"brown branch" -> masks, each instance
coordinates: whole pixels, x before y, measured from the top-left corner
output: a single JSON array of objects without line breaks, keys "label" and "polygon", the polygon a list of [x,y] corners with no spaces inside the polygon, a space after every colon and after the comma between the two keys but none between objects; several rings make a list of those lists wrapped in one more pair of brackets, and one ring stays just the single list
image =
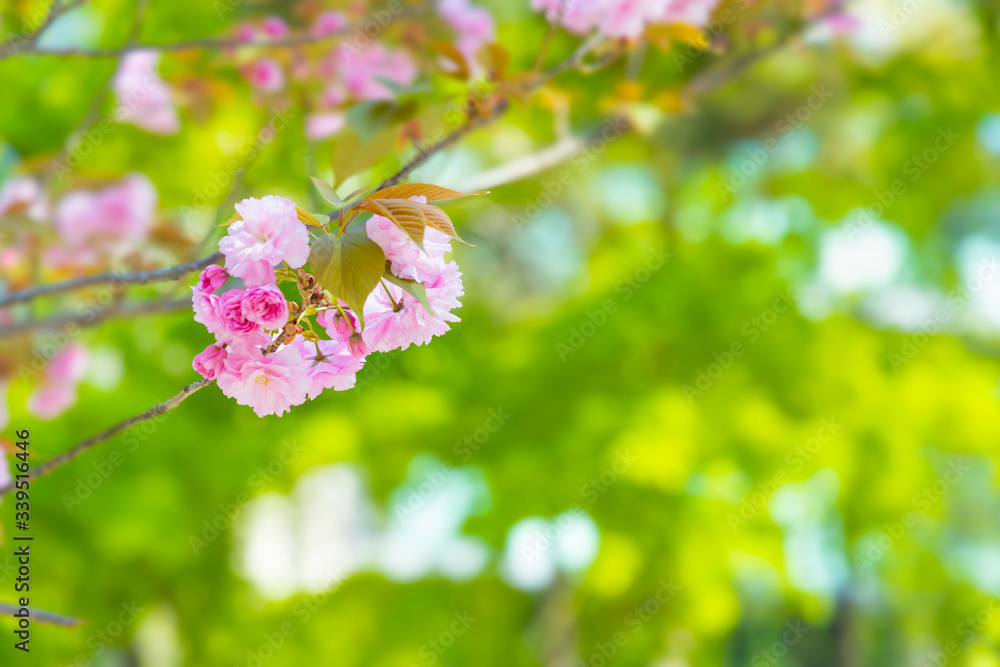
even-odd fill
[{"label": "brown branch", "polygon": [[28,47],[27,52],[33,50],[37,42],[48,27],[59,17],[82,3],[86,0],[71,0],[63,5],[58,5],[58,0],[54,0],[49,12],[40,26],[30,34],[20,36],[0,45],[0,60],[23,51],[21,44],[26,42]]},{"label": "brown branch", "polygon": [[[491,124],[503,117],[509,108],[509,101],[504,98],[490,105],[486,104],[480,105],[490,109],[489,113],[483,114],[477,109],[467,117],[466,121],[453,130],[447,135],[427,148],[420,148],[415,156],[392,175],[384,179],[377,187],[376,191],[391,187],[402,182],[415,170],[437,153],[453,145],[477,128]],[[555,77],[568,70],[581,65],[585,57],[598,42],[592,38],[584,43],[570,56],[525,85],[524,92],[533,92]],[[330,219],[338,219],[342,211],[338,209],[328,213]],[[362,203],[363,199],[345,208],[345,212],[355,208]]]},{"label": "brown branch", "polygon": [[[118,434],[125,431],[134,426],[164,414],[175,408],[192,394],[214,382],[203,378],[187,386],[176,395],[166,401],[158,404],[134,417],[121,422],[115,426],[97,435],[82,441],[68,451],[51,458],[40,465],[31,469],[27,476],[29,480],[43,476],[62,466],[96,445],[102,444]],[[6,495],[15,489],[13,481],[0,488],[0,496]]]},{"label": "brown branch", "polygon": [[[67,616],[31,607],[27,607],[30,619],[42,623],[64,627],[74,627],[88,623],[85,620]],[[21,607],[17,605],[0,602],[0,614],[7,616],[19,611]]]},{"label": "brown branch", "polygon": [[156,44],[136,44],[132,42],[121,47],[97,48],[71,47],[67,48],[37,48],[32,41],[26,49],[6,48],[0,47],[0,60],[15,55],[27,54],[48,56],[61,58],[66,57],[107,58],[119,57],[132,51],[141,50],[164,52],[176,52],[203,49],[285,48],[325,43],[348,34],[357,26],[352,24],[335,32],[319,35],[306,33],[280,39],[249,42],[231,38],[204,38],[172,43]]},{"label": "brown branch", "polygon": [[693,78],[684,88],[684,94],[689,98],[697,97],[712,90],[734,78],[762,60],[785,47],[809,28],[829,17],[834,12],[823,12],[807,20],[777,39],[774,43],[746,54],[733,60],[721,67],[710,69]]},{"label": "brown branch", "polygon": [[46,284],[12,293],[0,298],[0,308],[29,301],[39,297],[66,292],[95,285],[108,284],[115,286],[144,284],[179,279],[191,273],[198,272],[210,265],[219,263],[224,257],[219,251],[207,257],[180,265],[143,272],[126,273],[122,272],[106,272],[55,283]]},{"label": "brown branch", "polygon": [[109,320],[158,313],[169,313],[191,307],[191,298],[161,299],[133,304],[118,304],[78,314],[64,314],[45,319],[31,319],[0,327],[0,338],[36,331],[48,331],[73,325],[82,326],[91,326]]}]

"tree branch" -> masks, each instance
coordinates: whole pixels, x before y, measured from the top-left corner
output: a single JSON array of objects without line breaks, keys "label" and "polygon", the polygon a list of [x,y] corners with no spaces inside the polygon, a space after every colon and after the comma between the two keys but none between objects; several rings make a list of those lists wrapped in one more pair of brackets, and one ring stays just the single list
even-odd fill
[{"label": "tree branch", "polygon": [[113,285],[135,285],[179,279],[191,273],[198,272],[210,265],[219,263],[223,258],[222,252],[217,252],[207,257],[180,265],[143,272],[128,273],[118,272],[106,272],[55,283],[46,284],[12,293],[0,298],[0,308],[29,301],[39,297],[71,291],[85,287],[109,283]]},{"label": "tree branch", "polygon": [[488,190],[528,178],[558,165],[586,146],[588,139],[582,136],[569,136],[537,152],[524,156],[505,164],[469,177],[453,188],[462,192],[474,192]]},{"label": "tree branch", "polygon": [[130,43],[120,47],[98,48],[71,47],[67,48],[38,48],[33,40],[29,41],[28,48],[19,49],[11,43],[0,45],[0,60],[10,57],[24,54],[41,55],[62,58],[67,57],[108,58],[119,57],[133,51],[142,50],[164,52],[174,52],[201,49],[283,48],[325,43],[343,36],[357,27],[353,24],[332,33],[322,35],[304,34],[261,42],[249,42],[231,38],[204,38],[172,43],[158,44],[140,44]]},{"label": "tree branch", "polygon": [[191,307],[191,298],[161,299],[133,304],[117,305],[78,314],[64,314],[45,319],[38,319],[27,320],[0,327],[0,338],[7,337],[33,331],[47,331],[75,325],[82,326],[91,326],[112,319],[159,313],[170,313]]},{"label": "tree branch", "polygon": [[[45,475],[67,463],[91,448],[107,441],[116,435],[134,426],[164,414],[175,408],[192,394],[214,382],[203,378],[185,387],[176,395],[166,401],[158,404],[134,417],[121,422],[115,426],[97,435],[83,441],[64,453],[51,458],[40,465],[31,469],[28,475],[28,479],[34,479]],[[0,488],[0,497],[14,491],[14,485],[13,481]]]},{"label": "tree branch", "polygon": [[[67,616],[39,609],[32,607],[28,607],[30,618],[35,621],[63,627],[74,627],[88,623],[85,620]],[[17,605],[0,602],[0,614],[7,616],[19,611],[21,607]]]}]

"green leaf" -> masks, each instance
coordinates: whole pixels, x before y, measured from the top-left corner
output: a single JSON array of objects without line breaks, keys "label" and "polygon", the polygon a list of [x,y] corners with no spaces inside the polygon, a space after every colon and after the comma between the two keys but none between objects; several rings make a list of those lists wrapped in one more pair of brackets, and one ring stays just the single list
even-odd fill
[{"label": "green leaf", "polygon": [[[296,211],[299,221],[306,225],[315,227],[321,229],[323,224],[318,220],[316,216],[296,206]],[[329,221],[328,217],[326,221]]]},{"label": "green leaf", "polygon": [[309,263],[310,270],[323,288],[329,291],[334,298],[344,301],[357,315],[363,328],[363,306],[368,296],[379,283],[385,268],[385,255],[381,248],[362,231],[349,231],[340,237],[329,233],[315,240],[310,252]]},{"label": "green leaf", "polygon": [[314,177],[310,177],[313,183],[322,198],[328,203],[338,208],[343,207],[344,203],[329,184],[321,179]]},{"label": "green leaf", "polygon": [[433,311],[429,303],[426,292],[426,288],[424,284],[410,279],[400,278],[391,273],[391,263],[387,259],[385,267],[384,279],[398,286],[415,298],[422,304],[430,315],[436,316]]}]

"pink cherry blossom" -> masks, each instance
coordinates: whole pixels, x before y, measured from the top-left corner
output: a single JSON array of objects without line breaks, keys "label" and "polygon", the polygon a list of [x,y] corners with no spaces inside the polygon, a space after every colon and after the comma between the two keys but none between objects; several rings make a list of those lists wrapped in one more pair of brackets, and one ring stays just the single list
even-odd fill
[{"label": "pink cherry blossom", "polygon": [[269,38],[276,39],[285,38],[288,34],[288,27],[284,20],[275,16],[267,16],[262,23],[262,30]]},{"label": "pink cherry blossom", "polygon": [[77,393],[75,387],[71,387],[59,385],[44,385],[37,388],[29,395],[26,406],[29,413],[39,419],[46,420],[52,420],[62,415],[77,402]]},{"label": "pink cherry blossom", "polygon": [[220,297],[211,293],[200,290],[196,287],[192,287],[192,303],[195,321],[200,323],[206,327],[210,333],[219,334],[226,331],[219,314],[219,307]]},{"label": "pink cherry blossom", "polygon": [[308,139],[318,141],[334,135],[340,131],[346,124],[346,115],[342,112],[327,112],[310,114],[306,118],[305,134]]},{"label": "pink cherry blossom", "polygon": [[194,357],[192,364],[193,368],[206,379],[211,380],[215,380],[223,368],[228,354],[226,347],[218,344],[210,344],[205,350]]},{"label": "pink cherry blossom", "polygon": [[160,55],[153,51],[131,51],[124,56],[113,80],[113,88],[118,98],[119,104],[115,111],[119,121],[132,124],[155,134],[166,135],[178,133],[180,126],[180,121],[174,105],[171,91],[159,76],[158,69]]},{"label": "pink cherry blossom", "polygon": [[196,285],[196,289],[201,292],[209,293],[213,292],[223,285],[228,280],[229,275],[224,268],[218,265],[210,265],[203,270]]},{"label": "pink cherry blossom", "polygon": [[[418,300],[395,285],[381,286],[371,293],[365,304],[365,328],[362,334],[365,342],[372,351],[386,352],[397,348],[406,349],[410,344],[423,345],[450,330],[449,322],[456,322],[460,319],[449,311],[461,306],[457,298],[464,294],[460,271],[454,261],[447,264],[442,263],[437,274],[429,277],[425,282],[427,297],[434,314],[429,313]],[[386,288],[393,298],[387,295]]]},{"label": "pink cherry blossom", "polygon": [[240,342],[250,345],[269,345],[272,338],[257,324],[249,321],[242,315],[242,298],[245,291],[238,289],[229,290],[221,296],[200,291],[195,287],[192,287],[192,302],[195,321],[204,325],[209,332],[215,335],[217,343],[226,345]]},{"label": "pink cherry blossom", "polygon": [[597,28],[601,18],[601,14],[605,0],[532,0],[531,7],[537,11],[543,11],[550,22],[557,23],[571,32],[578,34],[586,34]]},{"label": "pink cherry blossom", "polygon": [[370,350],[360,334],[356,333],[361,329],[357,315],[346,309],[346,304],[340,304],[345,308],[343,316],[336,308],[318,312],[316,320],[319,325],[323,327],[328,337],[332,340],[346,346],[348,351],[358,360],[368,355]]},{"label": "pink cherry blossom", "polygon": [[267,330],[275,330],[284,326],[288,321],[289,314],[287,301],[281,291],[276,288],[253,287],[245,291],[242,297],[241,307],[243,317]]},{"label": "pink cherry blossom", "polygon": [[76,384],[83,378],[86,372],[89,356],[86,348],[82,343],[74,342],[69,344],[52,359],[47,368],[45,374],[46,380],[53,383],[70,384]]},{"label": "pink cherry blossom", "polygon": [[307,370],[299,350],[293,346],[286,346],[266,356],[256,347],[237,345],[230,349],[222,370],[217,376],[217,384],[226,396],[233,398],[240,404],[252,407],[258,417],[284,414],[292,406],[304,403],[311,385]]},{"label": "pink cherry blossom", "polygon": [[240,289],[232,289],[220,295],[218,310],[220,319],[226,329],[237,337],[247,337],[254,333],[261,328],[259,324],[247,318],[244,311],[244,301],[247,291]]},{"label": "pink cherry blossom", "polygon": [[49,420],[58,417],[75,404],[77,399],[77,386],[86,373],[89,355],[85,346],[77,341],[69,344],[55,355],[46,368],[42,378],[28,398],[27,405],[28,411],[37,418]]},{"label": "pink cherry blossom", "polygon": [[285,75],[280,65],[272,59],[264,57],[251,63],[243,68],[244,76],[253,88],[264,93],[275,93],[281,90],[285,84]]},{"label": "pink cherry blossom", "polygon": [[364,366],[364,358],[356,358],[341,342],[323,340],[313,343],[299,337],[292,344],[297,347],[305,363],[310,383],[308,394],[311,399],[315,399],[323,390],[332,388],[337,391],[343,391],[354,387],[356,380],[356,374]]},{"label": "pink cherry blossom", "polygon": [[410,85],[417,76],[417,67],[405,52],[388,50],[378,43],[373,43],[363,49],[343,45],[335,54],[339,74],[351,96],[361,100],[389,100],[395,98],[394,93],[380,81],[387,80],[402,86]]},{"label": "pink cherry blossom", "polygon": [[456,45],[465,57],[467,62],[474,67],[476,62],[475,54],[481,47],[496,40],[496,30],[492,15],[487,9],[469,4],[468,0],[439,0],[438,9],[442,16],[454,30],[457,38]]},{"label": "pink cherry blossom", "polygon": [[[391,270],[396,276],[422,282],[429,276],[439,273],[444,254],[451,251],[451,237],[433,228],[425,228],[423,245],[426,252],[422,252],[416,244],[402,229],[387,218],[375,215],[366,222],[366,234],[381,247],[391,264]],[[424,205],[427,201],[425,196],[416,196],[409,199]]]},{"label": "pink cherry blossom", "polygon": [[704,27],[709,23],[713,11],[718,4],[719,0],[666,0],[659,9],[650,15],[651,21],[675,24],[682,24],[697,27]]},{"label": "pink cherry blossom", "polygon": [[319,15],[313,25],[311,31],[313,35],[322,36],[332,35],[342,30],[347,26],[347,19],[341,12],[333,11],[326,11]]},{"label": "pink cherry blossom", "polygon": [[145,175],[131,174],[120,182],[96,193],[81,191],[70,193],[58,203],[55,214],[55,226],[64,240],[71,246],[87,249],[98,249],[113,254],[121,254],[134,248],[146,238],[152,225],[158,196],[153,186]]},{"label": "pink cherry blossom", "polygon": [[703,28],[708,22],[719,0],[532,0],[532,8],[543,11],[551,22],[558,22],[572,33],[585,34],[595,30],[608,37],[634,39],[640,36],[648,25],[661,23],[680,24]]},{"label": "pink cherry blossom", "polygon": [[307,262],[309,251],[309,236],[305,225],[298,220],[294,204],[288,200],[271,194],[259,199],[247,198],[235,206],[242,219],[230,225],[227,236],[220,241],[219,247],[225,256],[225,267],[231,275],[241,278],[247,286],[273,286],[276,281],[273,268],[283,261],[293,268],[301,267]]},{"label": "pink cherry blossom", "polygon": [[651,2],[647,0],[608,0],[604,9],[604,17],[599,26],[600,31],[609,37],[634,39],[642,34],[647,24],[659,11],[659,5],[663,2]]},{"label": "pink cherry blossom", "polygon": [[242,42],[253,42],[256,38],[258,33],[257,29],[253,24],[245,23],[238,26],[236,30],[236,38]]},{"label": "pink cherry blossom", "polygon": [[12,214],[23,214],[32,219],[39,221],[44,220],[48,215],[48,202],[43,193],[40,184],[35,179],[27,177],[14,177],[5,182],[0,189],[0,217]]}]

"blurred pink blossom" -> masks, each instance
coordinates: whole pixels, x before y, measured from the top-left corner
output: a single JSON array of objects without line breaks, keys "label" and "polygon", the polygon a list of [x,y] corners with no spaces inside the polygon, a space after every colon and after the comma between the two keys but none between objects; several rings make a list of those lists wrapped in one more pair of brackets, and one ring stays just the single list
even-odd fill
[{"label": "blurred pink blossom", "polygon": [[340,12],[334,11],[327,11],[318,16],[311,29],[312,34],[319,36],[323,36],[332,35],[344,29],[348,24],[345,15]]},{"label": "blurred pink blossom", "polygon": [[264,34],[271,39],[281,39],[287,36],[289,31],[287,25],[284,20],[279,17],[273,16],[268,16],[263,21],[261,27]]},{"label": "blurred pink blossom", "polygon": [[48,201],[43,192],[39,183],[35,179],[27,177],[13,177],[4,183],[0,189],[0,217],[14,213],[23,213],[28,217],[37,221],[43,220],[48,216],[49,208]]},{"label": "blurred pink blossom", "polygon": [[78,342],[71,342],[53,357],[46,368],[40,381],[28,398],[27,409],[31,414],[40,419],[50,420],[58,417],[75,404],[77,399],[77,387],[87,371],[88,355],[86,347]]},{"label": "blurred pink blossom", "polygon": [[239,25],[236,29],[236,38],[242,42],[252,42],[257,38],[258,30],[254,25],[247,23]]},{"label": "blurred pink blossom", "polygon": [[319,113],[309,114],[306,118],[305,134],[308,139],[318,141],[334,135],[340,131],[346,124],[346,113],[334,111]]},{"label": "blurred pink blossom", "polygon": [[680,24],[702,27],[707,24],[719,0],[532,0],[532,8],[545,13],[550,22],[558,22],[572,33],[585,34],[595,30],[609,37],[634,39],[640,36],[648,25],[661,23]]},{"label": "blurred pink blossom", "polygon": [[180,128],[180,121],[174,105],[171,91],[159,76],[158,72],[159,54],[152,51],[140,51],[131,51],[123,57],[120,66],[113,79],[113,88],[120,104],[116,109],[117,118],[122,122],[129,123],[155,134],[167,135],[177,133]]},{"label": "blurred pink blossom", "polygon": [[264,93],[275,93],[281,90],[285,84],[285,75],[280,65],[272,59],[265,57],[247,65],[242,70],[245,77],[253,88]]},{"label": "blurred pink blossom", "polygon": [[388,50],[378,43],[374,43],[363,49],[342,46],[335,54],[339,75],[351,96],[361,100],[389,100],[396,96],[381,80],[386,80],[401,86],[407,86],[413,82],[417,74],[417,67],[405,52]]},{"label": "blurred pink blossom", "polygon": [[130,174],[121,181],[98,192],[80,191],[69,193],[58,203],[55,214],[55,225],[62,238],[69,246],[81,249],[98,250],[112,254],[121,254],[133,249],[146,239],[153,222],[157,200],[157,193],[151,182],[143,174]]},{"label": "blurred pink blossom", "polygon": [[493,18],[489,11],[485,8],[471,5],[468,0],[439,0],[438,9],[442,16],[456,32],[456,46],[462,53],[471,67],[477,68],[475,54],[483,46],[496,40],[496,30]]},{"label": "blurred pink blossom", "polygon": [[659,23],[682,24],[697,27],[704,27],[709,23],[712,13],[718,4],[719,0],[666,0],[658,10],[651,15],[652,22]]}]

